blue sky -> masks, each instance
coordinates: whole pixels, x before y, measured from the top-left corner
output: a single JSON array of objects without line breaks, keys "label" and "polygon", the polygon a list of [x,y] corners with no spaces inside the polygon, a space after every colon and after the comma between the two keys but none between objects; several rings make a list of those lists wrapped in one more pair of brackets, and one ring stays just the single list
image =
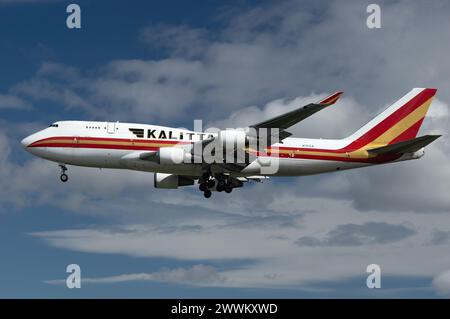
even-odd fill
[{"label": "blue sky", "polygon": [[[329,297],[447,297],[450,290],[450,258],[445,253],[450,247],[450,203],[446,191],[450,185],[450,146],[448,142],[450,87],[447,54],[450,50],[448,14],[450,7],[446,1],[430,1],[425,10],[421,1],[381,2],[383,29],[369,30],[365,25],[367,2],[289,1],[132,1],[77,1],[82,10],[82,30],[70,30],[65,27],[67,1],[0,1],[0,148],[0,219],[0,297],[88,297],[161,298],[244,297],[324,298]],[[311,137],[343,137],[361,126],[366,120],[413,87],[438,87],[438,95],[422,132],[444,134],[420,161],[332,175],[274,180],[235,191],[231,196],[216,194],[207,202],[195,188],[174,191],[152,189],[152,174],[69,167],[70,183],[61,185],[57,166],[27,154],[18,143],[23,137],[55,121],[67,119],[129,121],[191,127],[193,118],[200,118],[212,126],[231,127],[254,123],[339,90],[347,92],[336,108],[319,113],[294,129],[295,135]],[[66,265],[78,263],[86,280],[81,289],[69,289],[59,281],[66,279]],[[380,263],[383,275],[381,290],[366,289],[366,265]],[[308,246],[299,238],[317,238],[320,245]],[[332,244],[345,237],[347,245]],[[403,236],[387,236],[398,229]]]}]

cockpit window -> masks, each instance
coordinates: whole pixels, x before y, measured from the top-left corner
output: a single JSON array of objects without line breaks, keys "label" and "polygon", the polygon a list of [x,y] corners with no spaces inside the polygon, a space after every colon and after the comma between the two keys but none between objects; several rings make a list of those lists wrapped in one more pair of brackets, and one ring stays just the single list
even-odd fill
[{"label": "cockpit window", "polygon": [[48,127],[57,127],[60,125],[56,124],[52,124]]}]

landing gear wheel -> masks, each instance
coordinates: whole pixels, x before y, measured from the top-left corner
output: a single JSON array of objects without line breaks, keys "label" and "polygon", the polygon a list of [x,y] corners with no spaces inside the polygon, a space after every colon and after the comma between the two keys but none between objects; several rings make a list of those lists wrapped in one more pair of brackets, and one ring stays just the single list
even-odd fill
[{"label": "landing gear wheel", "polygon": [[230,193],[232,192],[232,187],[225,187],[225,192],[229,194]]},{"label": "landing gear wheel", "polygon": [[212,192],[208,189],[204,191],[204,197],[206,198],[210,198],[212,194]]},{"label": "landing gear wheel", "polygon": [[199,190],[204,192],[205,191],[207,190],[207,187],[205,183],[201,183],[199,186]]},{"label": "landing gear wheel", "polygon": [[225,186],[226,185],[224,180],[223,179],[219,179],[217,183],[217,188],[219,188],[219,187],[223,189]]},{"label": "landing gear wheel", "polygon": [[208,188],[213,188],[215,184],[215,180],[213,179],[211,179],[207,181],[207,184]]},{"label": "landing gear wheel", "polygon": [[60,164],[59,166],[61,169],[61,171],[60,180],[65,183],[66,182],[68,181],[68,175],[66,174],[67,168],[64,164]]}]

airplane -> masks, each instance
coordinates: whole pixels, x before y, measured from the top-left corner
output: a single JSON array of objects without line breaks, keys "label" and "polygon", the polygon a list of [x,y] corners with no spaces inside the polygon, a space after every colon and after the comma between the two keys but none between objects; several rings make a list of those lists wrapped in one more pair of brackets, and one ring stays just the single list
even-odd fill
[{"label": "airplane", "polygon": [[[416,159],[424,156],[424,148],[442,135],[429,135],[416,137],[437,90],[433,88],[415,88],[348,137],[340,139],[318,139],[294,138],[287,129],[314,114],[336,103],[344,92],[337,92],[325,98],[259,123],[253,124],[242,130],[221,130],[212,133],[152,125],[114,122],[74,121],[60,121],[23,139],[20,144],[33,155],[58,163],[61,169],[60,181],[68,182],[67,165],[101,168],[124,169],[154,172],[154,188],[172,189],[197,184],[206,198],[211,197],[212,191],[231,193],[234,188],[242,187],[246,182],[260,182],[272,176],[299,176],[325,173]],[[199,149],[204,150],[214,143],[232,146],[212,151],[215,160],[206,161]],[[245,157],[235,155],[242,150]]]}]

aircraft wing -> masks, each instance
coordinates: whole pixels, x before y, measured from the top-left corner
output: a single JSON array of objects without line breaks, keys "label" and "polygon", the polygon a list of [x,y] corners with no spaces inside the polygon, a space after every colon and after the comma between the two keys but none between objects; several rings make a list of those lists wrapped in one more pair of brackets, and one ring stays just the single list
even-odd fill
[{"label": "aircraft wing", "polygon": [[[284,130],[303,120],[317,112],[335,103],[344,92],[337,92],[315,103],[311,103],[307,105],[265,121],[249,126],[251,128],[260,129],[258,128],[278,129],[270,131],[269,144],[280,141],[292,135],[290,132]],[[188,152],[195,156],[202,156],[202,154],[195,154],[197,150],[201,151],[208,144],[214,141],[217,138],[213,137],[185,145],[181,146]],[[135,154],[128,159],[132,159],[131,157],[136,157],[141,160],[156,161],[158,157],[157,151],[151,151],[149,152],[140,152]],[[223,169],[230,172],[240,172],[247,164],[238,164],[216,163],[215,165],[219,166]],[[255,138],[259,138],[259,136],[254,136]]]},{"label": "aircraft wing", "polygon": [[283,114],[273,118],[250,126],[257,129],[260,128],[277,128],[282,131],[292,126],[314,114],[319,111],[335,103],[339,99],[343,92],[337,92],[323,99],[316,103],[311,103],[307,105],[294,110]]},{"label": "aircraft wing", "polygon": [[369,154],[376,155],[389,155],[394,154],[413,153],[428,145],[441,136],[442,135],[427,135],[389,145],[372,149],[367,150]]}]

